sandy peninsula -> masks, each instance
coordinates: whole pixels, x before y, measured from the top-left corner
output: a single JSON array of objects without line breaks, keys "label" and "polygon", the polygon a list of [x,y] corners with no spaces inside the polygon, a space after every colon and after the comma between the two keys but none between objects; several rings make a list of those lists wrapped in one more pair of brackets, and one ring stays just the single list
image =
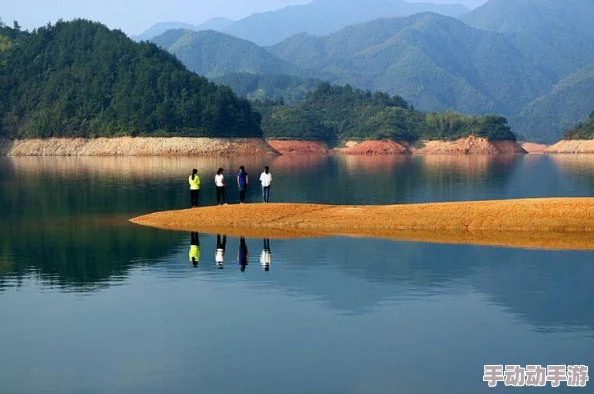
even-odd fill
[{"label": "sandy peninsula", "polygon": [[398,205],[386,206],[347,206],[304,204],[254,204],[219,206],[153,213],[131,219],[132,223],[165,229],[211,233],[223,233],[234,236],[279,238],[338,236],[373,237],[412,241],[553,249],[594,250],[594,198],[557,198],[553,199],[533,199]]}]

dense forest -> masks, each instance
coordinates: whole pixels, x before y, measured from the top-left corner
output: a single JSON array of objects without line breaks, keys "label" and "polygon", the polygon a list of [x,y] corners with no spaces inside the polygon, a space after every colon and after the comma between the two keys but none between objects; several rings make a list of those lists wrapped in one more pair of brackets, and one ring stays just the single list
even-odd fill
[{"label": "dense forest", "polygon": [[478,116],[461,115],[453,112],[437,113],[424,113],[417,111],[401,97],[378,92],[374,93],[353,88],[348,85],[340,86],[322,83],[312,92],[308,93],[304,101],[294,105],[286,105],[283,100],[255,100],[254,105],[263,114],[262,125],[266,138],[320,140],[335,144],[345,140],[388,139],[413,142],[420,140],[452,140],[472,135],[493,140],[516,140],[515,135],[511,131],[504,117],[494,115]]},{"label": "dense forest", "polygon": [[246,97],[251,100],[263,100],[267,99],[272,100],[282,97],[286,104],[294,104],[303,101],[309,92],[315,90],[322,80],[313,78],[303,78],[298,76],[282,74],[255,74],[243,72],[244,73],[233,73],[227,74],[221,77],[213,78],[214,82],[231,87],[240,97]]},{"label": "dense forest", "polygon": [[580,122],[575,126],[565,132],[564,137],[565,140],[590,139],[594,139],[594,111],[590,114],[589,118],[582,122]]},{"label": "dense forest", "polygon": [[187,70],[185,66],[172,55],[149,42],[135,43],[119,31],[112,31],[103,25],[84,20],[61,22],[36,29],[32,33],[22,32],[16,22],[14,28],[0,25],[0,135],[12,138],[59,137],[86,137],[132,135],[176,135],[222,137],[236,137],[261,136],[260,116],[246,99],[239,99],[230,88],[219,86]]}]

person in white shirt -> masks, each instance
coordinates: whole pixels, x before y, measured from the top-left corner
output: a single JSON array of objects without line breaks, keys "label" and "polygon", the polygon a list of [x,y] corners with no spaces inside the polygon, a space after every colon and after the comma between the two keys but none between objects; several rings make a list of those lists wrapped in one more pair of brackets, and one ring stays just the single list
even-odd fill
[{"label": "person in white shirt", "polygon": [[272,177],[269,171],[269,167],[265,165],[264,170],[265,171],[261,174],[260,179],[262,186],[262,198],[264,203],[268,203],[269,201],[270,192],[270,188],[272,180]]},{"label": "person in white shirt", "polygon": [[219,168],[216,175],[215,176],[216,194],[217,202],[218,205],[227,205],[226,200],[226,187],[224,179],[224,170],[223,168]]}]

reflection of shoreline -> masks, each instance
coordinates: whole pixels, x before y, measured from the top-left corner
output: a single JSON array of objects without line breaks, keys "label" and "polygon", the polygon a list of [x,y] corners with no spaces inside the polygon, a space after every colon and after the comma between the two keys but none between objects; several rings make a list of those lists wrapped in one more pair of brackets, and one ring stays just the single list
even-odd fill
[{"label": "reflection of shoreline", "polygon": [[273,158],[265,156],[261,157],[223,157],[219,158],[207,157],[132,157],[128,156],[120,157],[41,157],[29,156],[27,157],[11,157],[7,159],[15,171],[19,173],[45,174],[46,173],[66,175],[85,174],[104,174],[122,177],[145,177],[168,178],[172,176],[184,175],[195,168],[204,176],[215,173],[217,168],[222,166],[227,170],[227,174],[232,173],[241,165],[245,165],[249,170],[258,171],[266,164],[270,163]]},{"label": "reflection of shoreline", "polygon": [[515,200],[376,206],[343,206],[300,204],[251,204],[244,206],[222,207],[209,207],[190,210],[159,212],[131,219],[133,223],[159,228],[214,233],[222,231],[230,235],[242,235],[261,238],[292,237],[313,237],[339,235],[449,243],[457,243],[555,249],[573,249],[594,250],[594,198],[560,198],[552,199]]},{"label": "reflection of shoreline", "polygon": [[508,168],[511,170],[516,163],[526,158],[522,155],[429,155],[405,156],[401,155],[381,156],[339,156],[337,160],[343,162],[348,173],[352,174],[361,171],[380,174],[402,167],[409,166],[414,166],[422,169],[428,173],[438,173],[459,174],[469,178],[488,176],[490,169],[494,167]]},{"label": "reflection of shoreline", "polygon": [[594,155],[588,154],[577,154],[573,155],[549,155],[550,158],[555,165],[559,168],[565,172],[569,172],[573,173],[589,175],[594,178]]}]

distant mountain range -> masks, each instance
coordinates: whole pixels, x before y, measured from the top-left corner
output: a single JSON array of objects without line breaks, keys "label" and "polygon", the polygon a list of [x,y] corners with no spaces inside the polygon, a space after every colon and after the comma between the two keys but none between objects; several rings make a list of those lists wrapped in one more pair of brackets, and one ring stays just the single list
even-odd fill
[{"label": "distant mountain range", "polygon": [[220,17],[212,18],[199,25],[194,25],[181,22],[162,22],[154,25],[139,35],[131,37],[133,39],[137,41],[145,40],[149,40],[170,30],[181,29],[186,29],[192,31],[196,31],[211,30],[220,31],[225,29],[233,23],[235,22],[231,19]]},{"label": "distant mountain range", "polygon": [[[318,79],[401,95],[419,109],[429,111],[455,110],[465,113],[485,114],[495,112],[507,115],[516,132],[532,140],[550,142],[559,138],[567,127],[588,116],[594,106],[594,0],[492,0],[457,19],[433,13],[422,13],[406,17],[384,18],[348,26],[325,36],[300,32],[274,45],[265,47],[221,33],[171,33],[155,38],[155,42],[175,54],[192,70],[229,85],[243,95],[253,98],[274,98],[283,95],[292,100],[298,99],[313,86],[312,81]],[[329,4],[336,5],[344,0],[318,0],[306,6],[297,6],[257,16],[281,20],[299,10],[329,15],[320,11]],[[374,0],[369,7],[377,11],[388,2],[382,0]],[[227,32],[245,24],[244,19],[229,26]],[[343,6],[341,24],[349,19]],[[360,18],[364,19],[371,14],[361,13]],[[271,29],[277,22],[265,24]],[[296,83],[300,80],[304,82],[300,88]],[[320,29],[334,29],[328,25]]]},{"label": "distant mountain range", "polygon": [[417,13],[432,12],[449,16],[461,16],[471,10],[460,4],[435,4],[428,2],[408,2],[401,0],[313,0],[310,4],[290,6],[274,11],[253,14],[235,22],[225,18],[218,18],[212,19],[199,26],[195,26],[177,22],[159,23],[138,36],[134,39],[151,39],[171,29],[186,29],[195,31],[206,30],[213,30],[227,33],[239,38],[248,40],[262,46],[275,44],[295,34],[303,32],[314,35],[323,35],[331,33],[349,25],[373,20],[382,17],[410,16]]},{"label": "distant mountain range", "polygon": [[303,32],[313,35],[323,35],[331,33],[350,25],[373,20],[382,17],[408,16],[424,12],[432,12],[450,16],[460,16],[468,12],[468,8],[457,4],[453,5],[445,5],[426,3],[411,3],[399,0],[315,0],[308,4],[292,6],[275,11],[250,15],[229,26],[225,31],[232,35],[249,40],[260,45],[273,45],[296,34]]}]

